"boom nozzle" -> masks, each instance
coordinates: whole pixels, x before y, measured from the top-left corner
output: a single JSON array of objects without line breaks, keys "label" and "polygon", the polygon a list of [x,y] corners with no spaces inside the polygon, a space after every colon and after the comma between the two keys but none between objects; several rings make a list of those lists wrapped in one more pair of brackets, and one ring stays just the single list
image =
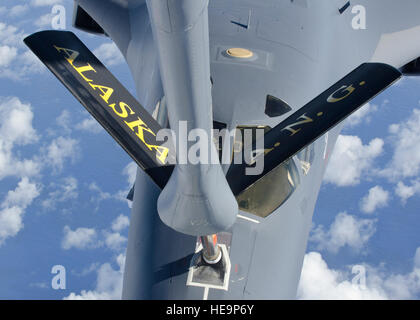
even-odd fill
[{"label": "boom nozzle", "polygon": [[215,264],[219,262],[222,257],[222,252],[217,242],[217,235],[211,235],[207,236],[204,236],[200,237],[201,241],[203,247],[202,256],[205,262],[209,264]]}]

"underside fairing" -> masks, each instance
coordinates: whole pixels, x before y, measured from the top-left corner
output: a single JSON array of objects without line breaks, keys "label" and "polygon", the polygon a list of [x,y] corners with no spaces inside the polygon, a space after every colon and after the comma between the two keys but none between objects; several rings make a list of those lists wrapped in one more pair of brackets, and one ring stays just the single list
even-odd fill
[{"label": "underside fairing", "polygon": [[[354,15],[349,8],[340,15],[339,10],[348,1],[334,0],[267,1],[245,0],[209,0],[210,55],[214,120],[224,123],[231,129],[239,125],[266,125],[274,127],[292,113],[270,119],[264,112],[267,93],[288,102],[294,112],[363,62],[370,61],[386,62],[398,68],[420,56],[420,42],[413,41],[412,37],[420,38],[419,2],[415,0],[396,1],[388,0],[367,0],[358,2],[367,8],[367,30],[355,30],[351,27]],[[228,250],[230,254],[231,270],[228,290],[208,289],[208,299],[294,299],[299,279],[316,201],[328,159],[340,131],[340,125],[314,143],[315,156],[307,176],[299,167],[300,185],[282,206],[265,219],[243,212],[229,232]],[[140,169],[137,175],[126,259],[123,295],[124,299],[202,299],[205,295],[205,288],[186,285],[189,265],[196,246],[196,238],[180,234],[165,226],[159,219],[156,204],[160,191]],[[79,0],[79,4],[98,22],[116,43],[126,58],[136,84],[139,101],[151,112],[163,95],[156,52],[146,6],[144,0],[128,1]],[[223,53],[231,47],[248,48],[256,54],[252,62],[228,58]],[[396,38],[399,44],[391,46]],[[109,18],[119,17],[118,22]]]}]

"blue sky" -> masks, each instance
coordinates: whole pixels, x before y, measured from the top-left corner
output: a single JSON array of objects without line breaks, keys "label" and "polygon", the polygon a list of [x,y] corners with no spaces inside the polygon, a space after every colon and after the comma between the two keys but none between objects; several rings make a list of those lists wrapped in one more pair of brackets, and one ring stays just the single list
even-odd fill
[{"label": "blue sky", "polygon": [[[382,299],[418,299],[420,295],[420,236],[418,232],[420,226],[419,211],[419,188],[420,106],[419,80],[415,78],[404,78],[377,97],[347,120],[330,161],[314,214],[313,226],[307,251],[299,293],[300,298],[325,299],[329,298]],[[365,285],[353,280],[358,272],[351,273],[354,266],[364,266],[366,281]]]},{"label": "blue sky", "polygon": [[[85,110],[27,49],[22,42],[23,37],[39,30],[50,29],[52,4],[60,1],[38,1],[1,1],[0,8],[0,111],[1,116],[0,124],[0,299],[61,299],[73,293],[79,295],[85,290],[86,295],[105,298],[116,298],[120,297],[122,268],[128,230],[129,204],[125,198],[132,185],[135,169],[130,158],[121,149],[95,122]],[[115,47],[106,37],[96,37],[77,32],[79,36],[101,59],[120,80],[132,91],[133,86],[128,69]],[[52,290],[51,285],[53,265],[63,265],[66,270],[66,290]],[[72,1],[65,1],[67,26],[71,30]]]},{"label": "blue sky", "polygon": [[[119,298],[130,209],[125,197],[133,182],[135,171],[132,161],[121,149],[93,120],[83,108],[27,49],[22,42],[23,37],[37,31],[50,28],[52,5],[60,2],[66,7],[67,29],[75,32],[132,93],[133,84],[127,67],[115,47],[107,38],[92,36],[75,30],[71,27],[72,1],[42,0],[20,1],[3,0],[0,7],[0,299]],[[418,299],[420,295],[420,221],[418,217],[420,201],[420,138],[420,81],[414,78],[405,78],[355,114],[347,121],[331,160],[315,211],[312,229],[298,295],[302,299],[383,299]],[[66,290],[53,290],[51,268],[60,264],[66,268]],[[357,273],[351,273],[354,266],[363,266],[367,281],[353,282]]]}]

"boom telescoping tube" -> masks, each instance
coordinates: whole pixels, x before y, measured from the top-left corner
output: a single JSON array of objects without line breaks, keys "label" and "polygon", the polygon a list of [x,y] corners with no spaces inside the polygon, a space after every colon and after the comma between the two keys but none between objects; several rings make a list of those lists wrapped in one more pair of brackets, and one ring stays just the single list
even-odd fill
[{"label": "boom telescoping tube", "polygon": [[[207,145],[208,150],[199,150],[202,152],[207,151],[208,155],[217,154],[212,138],[213,119],[210,74],[208,14],[208,0],[147,0],[147,4],[154,37],[158,51],[160,71],[168,110],[169,121],[171,128],[180,137],[182,128],[185,132],[185,126],[188,135],[193,129],[205,130],[207,142],[202,145]],[[179,161],[181,156],[185,156],[185,149],[189,149],[195,142],[188,141],[182,151],[178,143],[178,163],[168,183],[158,198],[158,210],[161,220],[167,225],[175,230],[189,235],[200,236],[214,234],[230,228],[236,220],[238,206],[219,163],[208,162],[195,164]]]}]

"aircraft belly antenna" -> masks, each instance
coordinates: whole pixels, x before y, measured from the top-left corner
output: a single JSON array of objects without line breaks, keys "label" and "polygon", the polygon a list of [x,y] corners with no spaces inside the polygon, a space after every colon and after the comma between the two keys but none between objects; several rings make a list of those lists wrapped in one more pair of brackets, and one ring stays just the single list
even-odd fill
[{"label": "aircraft belly antenna", "polygon": [[167,225],[175,230],[189,235],[200,236],[214,234],[227,229],[231,227],[235,221],[238,210],[238,206],[219,163],[215,164],[210,164],[211,155],[218,154],[212,141],[212,105],[210,75],[208,14],[208,0],[181,0],[177,1],[159,0],[146,0],[154,37],[158,51],[159,63],[171,129],[180,137],[180,130],[186,128],[187,134],[193,129],[198,128],[206,132],[209,159],[207,163],[192,164],[188,161],[179,161],[186,155],[180,151],[188,150],[196,141],[187,143],[186,148],[178,149],[178,164],[175,168],[171,177],[158,199],[158,210],[161,220]]}]

